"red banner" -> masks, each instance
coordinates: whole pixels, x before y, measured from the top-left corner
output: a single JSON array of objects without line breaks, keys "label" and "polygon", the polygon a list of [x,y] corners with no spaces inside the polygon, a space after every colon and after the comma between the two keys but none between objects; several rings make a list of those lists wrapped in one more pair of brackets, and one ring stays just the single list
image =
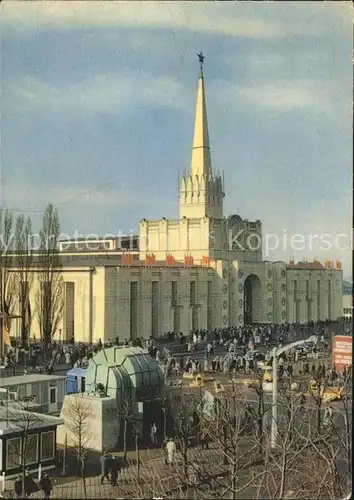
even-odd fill
[{"label": "red banner", "polygon": [[210,267],[210,258],[207,256],[203,256],[202,259],[202,266],[205,267]]},{"label": "red banner", "polygon": [[192,266],[194,265],[194,261],[193,257],[189,255],[185,255],[184,261],[184,265],[187,266]]},{"label": "red banner", "polygon": [[145,264],[149,266],[154,265],[156,261],[155,256],[154,254],[148,254],[146,255]]},{"label": "red banner", "polygon": [[122,255],[122,264],[125,265],[131,265],[133,262],[134,258],[132,254],[124,252]]},{"label": "red banner", "polygon": [[332,336],[332,364],[335,365],[337,370],[343,371],[344,366],[352,366],[352,348],[353,340],[352,336]]},{"label": "red banner", "polygon": [[175,265],[176,263],[175,258],[171,255],[167,255],[166,258],[166,265],[171,266]]}]

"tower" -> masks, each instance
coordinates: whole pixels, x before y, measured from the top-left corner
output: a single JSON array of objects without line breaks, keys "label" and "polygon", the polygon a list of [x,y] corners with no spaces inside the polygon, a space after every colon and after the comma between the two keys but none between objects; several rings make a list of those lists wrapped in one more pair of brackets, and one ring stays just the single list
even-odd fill
[{"label": "tower", "polygon": [[180,212],[180,218],[202,218],[206,216],[210,218],[217,219],[223,218],[223,202],[224,194],[222,177],[219,175],[213,175],[211,159],[209,136],[206,105],[205,91],[203,70],[204,54],[198,54],[200,65],[200,72],[198,82],[194,135],[192,153],[191,166],[189,174],[184,174],[181,180],[179,200]]}]

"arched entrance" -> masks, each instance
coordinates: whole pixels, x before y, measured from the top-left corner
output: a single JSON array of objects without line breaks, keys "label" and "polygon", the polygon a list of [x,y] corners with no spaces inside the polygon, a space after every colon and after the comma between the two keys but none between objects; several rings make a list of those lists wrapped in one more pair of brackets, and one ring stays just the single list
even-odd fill
[{"label": "arched entrance", "polygon": [[262,304],[262,285],[260,280],[258,276],[254,274],[250,274],[246,279],[244,285],[244,324],[251,324],[260,323],[262,314],[261,308]]}]

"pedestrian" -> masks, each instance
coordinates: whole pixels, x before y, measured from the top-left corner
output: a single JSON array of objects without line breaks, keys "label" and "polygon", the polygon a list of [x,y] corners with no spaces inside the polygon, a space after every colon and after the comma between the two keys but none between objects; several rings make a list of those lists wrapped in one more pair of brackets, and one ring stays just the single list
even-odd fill
[{"label": "pedestrian", "polygon": [[18,475],[14,483],[14,490],[15,498],[17,498],[19,499],[23,497],[22,486],[22,480],[20,475]]},{"label": "pedestrian", "polygon": [[26,497],[29,498],[31,494],[37,492],[39,488],[38,487],[30,474],[28,470],[25,471],[24,486],[24,492]]},{"label": "pedestrian", "polygon": [[206,449],[206,450],[209,449],[208,435],[207,431],[205,427],[202,427],[201,431],[200,438],[201,445],[203,450]]},{"label": "pedestrian", "polygon": [[155,423],[153,423],[150,432],[150,438],[152,447],[155,448],[157,444],[157,428]]},{"label": "pedestrian", "polygon": [[106,478],[109,483],[109,457],[107,451],[105,451],[103,455],[102,455],[100,459],[101,465],[101,484],[103,484]]},{"label": "pedestrian", "polygon": [[325,408],[323,423],[323,425],[327,428],[331,428],[333,424],[333,411],[331,406],[329,406]]},{"label": "pedestrian", "polygon": [[120,472],[120,468],[117,460],[115,459],[113,459],[111,464],[110,473],[111,479],[110,481],[112,486],[116,486],[117,485],[118,473]]},{"label": "pedestrian", "polygon": [[173,465],[176,453],[176,445],[173,439],[174,438],[170,438],[167,443],[166,445],[167,457],[167,462],[169,465]]},{"label": "pedestrian", "polygon": [[40,479],[39,484],[44,493],[44,497],[45,499],[49,499],[51,494],[52,488],[52,483],[48,473],[44,473],[43,477]]},{"label": "pedestrian", "polygon": [[305,406],[306,400],[306,396],[302,393],[299,400],[300,406],[300,411],[303,411]]}]

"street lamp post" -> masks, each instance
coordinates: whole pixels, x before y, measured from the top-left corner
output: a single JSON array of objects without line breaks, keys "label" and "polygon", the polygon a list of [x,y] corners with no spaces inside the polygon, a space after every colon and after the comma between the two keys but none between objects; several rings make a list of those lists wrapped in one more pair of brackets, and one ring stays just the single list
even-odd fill
[{"label": "street lamp post", "polygon": [[275,448],[277,439],[278,426],[277,407],[278,376],[277,371],[278,366],[277,365],[277,349],[278,348],[274,347],[273,352],[273,365],[272,398],[272,413],[271,436],[271,448]]},{"label": "street lamp post", "polygon": [[272,411],[271,434],[271,448],[275,448],[276,446],[278,430],[277,406],[278,384],[278,377],[277,373],[278,365],[277,360],[280,355],[281,354],[297,346],[302,345],[306,343],[312,342],[317,343],[317,336],[313,335],[307,339],[294,342],[290,344],[279,349],[278,350],[275,346],[272,353],[273,359],[273,370],[272,393]]}]

